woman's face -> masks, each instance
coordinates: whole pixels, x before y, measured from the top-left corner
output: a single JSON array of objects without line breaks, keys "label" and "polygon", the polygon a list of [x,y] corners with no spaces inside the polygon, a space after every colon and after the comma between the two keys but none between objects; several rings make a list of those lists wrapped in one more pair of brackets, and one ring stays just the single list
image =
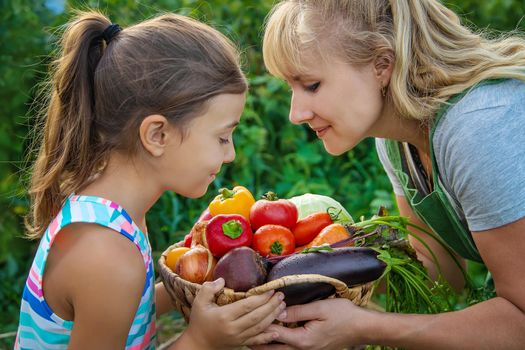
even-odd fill
[{"label": "woman's face", "polygon": [[383,106],[383,100],[381,94],[381,85],[373,63],[360,66],[354,66],[333,58],[329,58],[316,60],[312,58],[307,60],[305,66],[307,74],[290,78],[287,81],[292,90],[291,106],[289,116],[290,121],[295,124],[307,123],[322,141],[327,152],[333,155],[339,155],[351,149],[363,139],[373,135],[381,117]]},{"label": "woman's face", "polygon": [[204,195],[208,187],[220,170],[223,164],[232,162],[236,156],[233,141],[233,132],[240,120],[245,100],[244,94],[222,94],[211,99],[208,103],[208,108],[204,114],[192,120],[186,133],[181,143],[180,137],[169,145],[166,156],[164,160],[163,171],[166,175],[163,181],[168,189],[186,197],[195,198]]}]

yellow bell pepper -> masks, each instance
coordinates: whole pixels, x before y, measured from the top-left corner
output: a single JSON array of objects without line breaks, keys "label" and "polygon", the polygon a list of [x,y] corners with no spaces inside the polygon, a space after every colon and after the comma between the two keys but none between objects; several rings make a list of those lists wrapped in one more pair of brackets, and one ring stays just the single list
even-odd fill
[{"label": "yellow bell pepper", "polygon": [[224,188],[220,189],[219,194],[213,199],[209,205],[209,210],[212,216],[223,214],[237,214],[241,215],[249,221],[250,208],[255,203],[255,199],[249,190],[242,186],[236,186],[231,190]]}]

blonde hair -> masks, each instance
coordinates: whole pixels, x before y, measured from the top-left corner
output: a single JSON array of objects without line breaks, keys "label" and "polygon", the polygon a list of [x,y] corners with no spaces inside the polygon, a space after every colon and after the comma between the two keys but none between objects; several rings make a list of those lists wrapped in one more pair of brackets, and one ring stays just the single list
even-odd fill
[{"label": "blonde hair", "polygon": [[492,40],[470,30],[461,24],[457,15],[436,0],[285,0],[275,6],[267,18],[263,43],[263,55],[265,64],[271,74],[284,79],[303,73],[305,69],[302,56],[305,51],[325,58],[330,55],[340,58],[351,64],[368,64],[389,50],[396,58],[388,90],[388,97],[393,103],[396,113],[404,117],[428,122],[447,99],[485,79],[502,78],[513,78],[525,80],[525,41],[518,36],[508,36]]},{"label": "blonde hair", "polygon": [[57,215],[67,196],[79,190],[103,169],[112,149],[131,154],[139,147],[138,129],[142,120],[148,115],[161,114],[182,131],[189,120],[203,112],[212,97],[226,93],[239,94],[247,91],[247,82],[240,68],[237,49],[227,38],[215,29],[190,18],[174,14],[164,14],[122,30],[107,45],[103,40],[103,32],[111,23],[107,17],[96,11],[80,12],[67,24],[59,46],[58,58],[53,62],[49,81],[44,94],[45,103],[42,121],[36,128],[43,131],[35,142],[38,146],[38,155],[33,166],[30,188],[31,210],[26,220],[29,238],[40,238],[51,220]]}]

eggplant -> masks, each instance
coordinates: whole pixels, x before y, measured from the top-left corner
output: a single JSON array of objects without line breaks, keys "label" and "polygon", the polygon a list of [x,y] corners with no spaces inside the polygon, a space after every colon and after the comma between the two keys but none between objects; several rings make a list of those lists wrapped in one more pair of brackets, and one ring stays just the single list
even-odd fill
[{"label": "eggplant", "polygon": [[[383,273],[386,267],[385,263],[377,258],[378,253],[374,249],[363,247],[346,247],[342,248],[336,248],[331,251],[320,251],[295,254],[285,258],[273,266],[268,275],[267,282],[272,281],[284,276],[306,274],[317,274],[338,279],[350,287],[373,281],[379,278]],[[308,303],[317,300],[326,298],[335,293],[335,287],[327,283],[304,283],[288,286],[278,289],[285,294],[285,303],[289,306]]]}]

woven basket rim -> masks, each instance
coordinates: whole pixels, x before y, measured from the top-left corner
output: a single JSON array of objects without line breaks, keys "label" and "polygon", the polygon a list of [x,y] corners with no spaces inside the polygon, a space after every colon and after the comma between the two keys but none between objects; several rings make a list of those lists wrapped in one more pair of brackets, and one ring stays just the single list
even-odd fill
[{"label": "woven basket rim", "polygon": [[[375,281],[349,287],[342,281],[329,277],[317,274],[300,274],[294,275],[284,276],[280,278],[255,287],[245,292],[241,292],[225,287],[215,294],[215,303],[220,306],[229,304],[236,301],[244,299],[252,295],[260,294],[283,287],[288,285],[302,283],[328,283],[335,287],[335,292],[328,298],[335,297],[344,298],[352,301],[357,305],[366,305],[372,294],[375,286]],[[158,265],[161,279],[168,293],[175,308],[183,315],[186,322],[189,322],[190,315],[193,302],[202,285],[185,280],[172,271],[165,263],[167,254],[171,249],[183,246],[183,242],[177,242],[166,249],[161,255],[158,261]]]},{"label": "woven basket rim", "polygon": [[[353,286],[348,286],[343,281],[330,277],[318,274],[297,274],[280,277],[279,278],[254,287],[245,292],[239,292],[225,286],[218,294],[225,294],[232,297],[239,298],[244,298],[253,295],[262,294],[268,291],[278,289],[287,286],[303,283],[325,283],[333,285],[336,289],[336,293],[340,294],[345,293],[345,290],[359,289],[365,286],[370,286],[375,282],[372,281]],[[165,264],[165,260],[168,252],[175,248],[180,247],[183,242],[177,242],[166,249],[161,255],[158,262],[159,268],[166,274],[185,285],[190,286],[198,291],[202,286],[202,284],[195,283],[184,279],[178,275]],[[163,273],[160,277],[164,278]]]}]

